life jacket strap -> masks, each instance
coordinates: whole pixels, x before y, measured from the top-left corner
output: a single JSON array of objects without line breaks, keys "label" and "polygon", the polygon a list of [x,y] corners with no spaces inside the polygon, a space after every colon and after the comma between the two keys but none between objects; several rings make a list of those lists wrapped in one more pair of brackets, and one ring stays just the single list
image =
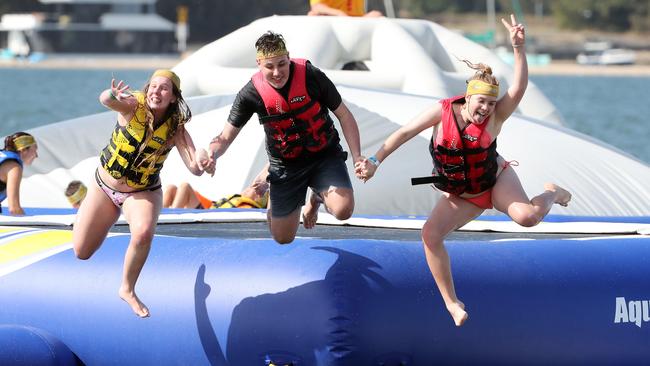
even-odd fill
[{"label": "life jacket strap", "polygon": [[446,179],[445,177],[438,175],[432,175],[428,176],[422,177],[417,177],[411,178],[411,184],[413,185],[430,184],[440,183],[445,181]]}]

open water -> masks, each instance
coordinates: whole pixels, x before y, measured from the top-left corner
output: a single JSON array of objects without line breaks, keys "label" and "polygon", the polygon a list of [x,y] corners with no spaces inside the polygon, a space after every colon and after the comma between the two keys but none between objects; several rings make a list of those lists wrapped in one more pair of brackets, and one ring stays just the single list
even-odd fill
[{"label": "open water", "polygon": [[[568,127],[608,143],[649,164],[650,160],[650,105],[647,93],[650,77],[610,76],[552,76],[532,75],[530,78],[556,106],[562,114]],[[109,86],[111,77],[125,80],[135,89],[141,89],[152,70],[92,70],[0,68],[0,110],[4,119],[0,126],[0,136],[5,136],[14,132],[106,110],[98,101],[99,92]]]}]

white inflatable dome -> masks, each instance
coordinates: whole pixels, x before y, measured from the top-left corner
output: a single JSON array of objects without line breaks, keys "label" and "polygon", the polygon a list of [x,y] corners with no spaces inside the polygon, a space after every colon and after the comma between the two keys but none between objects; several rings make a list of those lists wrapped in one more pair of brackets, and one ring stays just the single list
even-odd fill
[{"label": "white inflatable dome", "polygon": [[[461,35],[429,21],[409,19],[342,17],[274,16],[257,20],[201,48],[173,68],[183,80],[183,90],[186,95],[197,95],[235,93],[246,83],[257,69],[255,61],[255,42],[264,32],[271,30],[284,36],[291,56],[308,59],[327,74],[337,84],[398,91],[406,93],[441,98],[464,93],[466,81],[474,72],[459,59],[485,63],[491,66],[496,76],[500,78],[501,92],[505,92],[512,79],[513,69],[488,49],[469,40]],[[519,113],[550,123],[561,123],[560,113],[533,83],[529,83],[526,93],[519,106]],[[354,61],[363,62],[369,70],[341,70],[344,65]]]}]

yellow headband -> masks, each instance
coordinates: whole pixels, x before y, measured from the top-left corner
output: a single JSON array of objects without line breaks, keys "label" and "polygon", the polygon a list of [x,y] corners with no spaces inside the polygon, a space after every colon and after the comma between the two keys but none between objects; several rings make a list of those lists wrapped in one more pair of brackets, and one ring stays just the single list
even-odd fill
[{"label": "yellow headband", "polygon": [[66,197],[71,205],[72,205],[76,204],[82,201],[85,197],[87,193],[87,187],[83,184],[81,184],[77,190],[71,195]]},{"label": "yellow headband", "polygon": [[170,70],[164,69],[159,69],[155,71],[151,77],[151,79],[158,76],[165,77],[171,80],[178,90],[181,90],[180,86],[181,84],[180,79],[177,74]]},{"label": "yellow headband", "polygon": [[270,52],[266,52],[258,50],[256,56],[258,60],[270,58],[287,55],[290,53],[284,47],[277,50]]},{"label": "yellow headband", "polygon": [[498,97],[499,91],[499,85],[490,84],[480,80],[470,80],[467,85],[466,96],[478,94],[486,95],[491,96]]},{"label": "yellow headband", "polygon": [[21,136],[14,138],[13,141],[17,151],[20,151],[28,148],[35,144],[36,142],[33,136],[27,135],[21,135]]}]

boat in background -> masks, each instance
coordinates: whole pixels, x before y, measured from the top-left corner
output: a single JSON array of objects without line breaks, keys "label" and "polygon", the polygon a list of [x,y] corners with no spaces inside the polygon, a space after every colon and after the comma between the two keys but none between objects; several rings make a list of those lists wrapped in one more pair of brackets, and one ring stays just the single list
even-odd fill
[{"label": "boat in background", "polygon": [[586,42],[584,46],[585,50],[576,56],[576,63],[583,65],[633,65],[636,61],[636,53],[632,50],[620,48],[613,48],[610,42]]},{"label": "boat in background", "polygon": [[0,21],[0,46],[4,49],[3,57],[28,57],[33,54],[66,53],[171,53],[177,52],[176,34],[176,24],[155,13],[154,7],[157,0],[38,0],[52,9],[48,12],[23,14],[3,14]]}]

